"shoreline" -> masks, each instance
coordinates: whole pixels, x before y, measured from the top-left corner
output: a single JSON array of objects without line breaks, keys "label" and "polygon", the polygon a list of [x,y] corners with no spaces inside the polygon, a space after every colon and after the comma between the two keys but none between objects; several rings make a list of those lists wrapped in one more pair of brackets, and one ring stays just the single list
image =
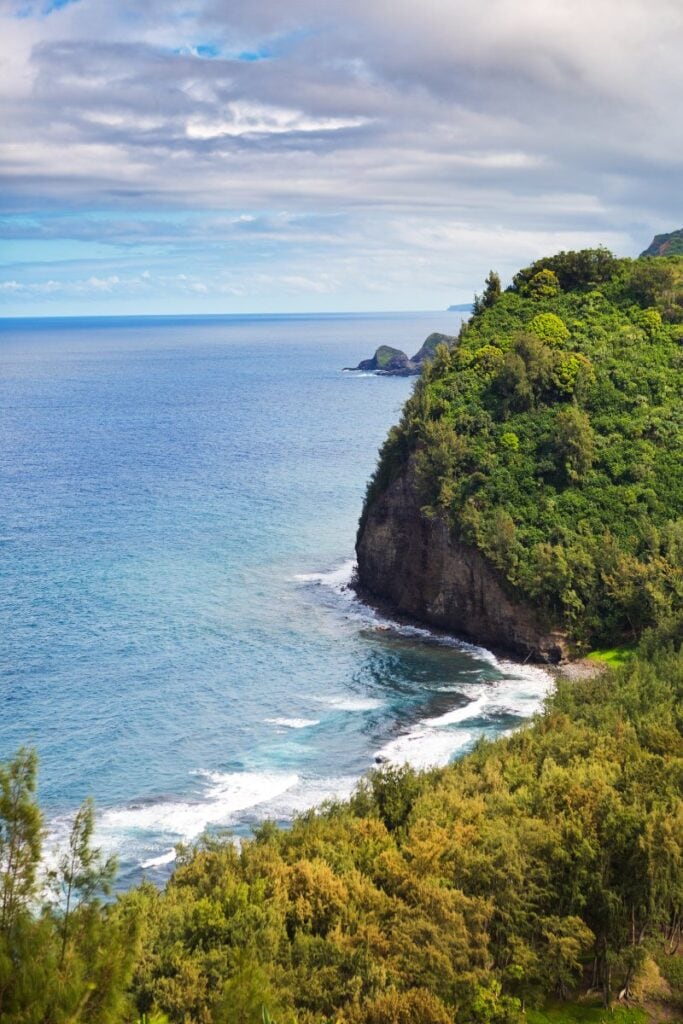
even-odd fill
[{"label": "shoreline", "polygon": [[607,667],[603,663],[588,661],[585,656],[557,663],[521,658],[519,653],[504,645],[484,643],[467,636],[446,630],[397,610],[388,599],[378,597],[364,587],[358,582],[356,566],[351,580],[348,585],[361,603],[400,625],[424,630],[435,636],[450,640],[466,649],[488,651],[496,658],[500,658],[521,666],[533,666],[547,671],[551,674],[561,674],[563,670],[567,670],[566,674],[571,675],[571,666],[583,666],[576,669],[577,677],[587,678],[593,668],[593,675]]}]

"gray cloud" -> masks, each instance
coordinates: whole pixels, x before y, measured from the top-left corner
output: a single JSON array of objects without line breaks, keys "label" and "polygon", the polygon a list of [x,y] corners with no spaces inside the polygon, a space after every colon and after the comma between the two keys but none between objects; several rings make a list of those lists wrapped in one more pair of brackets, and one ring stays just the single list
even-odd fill
[{"label": "gray cloud", "polygon": [[[448,264],[470,292],[491,264],[510,271],[545,245],[608,242],[627,252],[638,251],[655,231],[683,224],[683,123],[679,113],[683,71],[683,7],[678,0],[525,0],[492,0],[486,5],[463,0],[424,0],[419,8],[402,0],[330,0],[323,6],[310,0],[251,0],[250,4],[204,0],[190,17],[186,3],[152,0],[132,11],[94,0],[42,16],[18,19],[6,3],[0,10],[6,52],[0,64],[1,107],[6,141],[0,150],[6,238],[40,241],[64,239],[134,248],[164,247],[165,256],[193,253],[203,234],[210,251],[249,236],[245,259],[268,257],[263,245],[309,247],[316,260],[326,253],[335,264],[334,281],[354,287],[348,261],[364,263],[367,275],[394,278],[413,252],[425,253],[424,278],[442,279]],[[405,282],[414,280],[415,267],[406,267]]]}]

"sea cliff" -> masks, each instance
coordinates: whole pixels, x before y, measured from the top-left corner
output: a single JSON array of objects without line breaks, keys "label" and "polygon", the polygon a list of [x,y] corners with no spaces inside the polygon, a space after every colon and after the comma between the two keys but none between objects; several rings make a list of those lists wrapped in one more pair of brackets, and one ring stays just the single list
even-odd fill
[{"label": "sea cliff", "polygon": [[683,476],[679,397],[683,388],[683,258],[618,259],[602,249],[557,254],[520,271],[503,293],[494,274],[455,346],[438,345],[381,451],[378,466],[368,488],[357,540],[358,588],[406,614],[492,647],[507,648],[525,658],[555,663],[597,647],[633,643],[644,630],[665,626],[673,635],[683,613]]},{"label": "sea cliff", "polygon": [[566,634],[545,622],[538,611],[510,596],[501,577],[476,547],[459,541],[442,518],[428,515],[421,509],[420,488],[416,476],[414,461],[410,460],[399,474],[369,508],[357,544],[359,586],[367,595],[389,602],[397,611],[495,649],[504,649],[529,660],[558,663],[570,655]]}]

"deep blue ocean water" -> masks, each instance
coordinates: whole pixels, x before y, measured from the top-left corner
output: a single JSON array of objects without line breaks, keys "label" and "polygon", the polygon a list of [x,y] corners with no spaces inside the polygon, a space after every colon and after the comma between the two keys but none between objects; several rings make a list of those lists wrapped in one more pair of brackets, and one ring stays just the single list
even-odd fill
[{"label": "deep blue ocean water", "polygon": [[160,881],[168,871],[175,842],[195,839],[205,827],[228,826],[241,835],[266,815],[282,821],[325,798],[347,794],[377,756],[422,765],[448,762],[482,735],[508,730],[536,710],[550,682],[544,672],[501,662],[487,652],[387,621],[357,601],[349,589],[357,516],[379,446],[413,386],[411,380],[342,373],[384,342],[414,352],[433,329],[456,333],[458,313],[339,316],[137,318],[0,321],[0,758],[10,757],[22,743],[37,747],[41,760],[40,797],[49,828],[48,847],[63,838],[74,809],[88,793],[98,802],[98,841],[120,854],[123,885],[145,873]]}]

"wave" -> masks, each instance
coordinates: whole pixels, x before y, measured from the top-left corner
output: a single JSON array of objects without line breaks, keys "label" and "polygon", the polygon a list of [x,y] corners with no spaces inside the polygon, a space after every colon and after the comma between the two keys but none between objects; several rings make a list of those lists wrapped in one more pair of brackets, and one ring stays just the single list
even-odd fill
[{"label": "wave", "polygon": [[429,718],[422,719],[423,724],[434,727],[442,727],[480,717],[488,708],[489,698],[487,694],[482,696],[448,712],[440,716]]},{"label": "wave", "polygon": [[418,769],[424,769],[446,765],[452,760],[454,754],[470,744],[473,738],[473,733],[463,730],[449,730],[420,723],[408,732],[388,742],[376,753],[376,761],[381,764],[388,763],[400,766],[406,764]]},{"label": "wave", "polygon": [[371,371],[359,371],[354,368],[347,368],[341,371],[346,374],[353,374],[353,376],[347,379],[367,379],[372,378],[377,380],[381,379],[381,375],[379,375],[375,372]]},{"label": "wave", "polygon": [[[447,646],[471,654],[482,667],[465,670],[457,685],[439,688],[452,693],[459,705],[439,716],[422,718],[412,728],[385,741],[375,756],[378,761],[424,768],[448,763],[494,725],[498,733],[509,734],[510,719],[526,720],[538,711],[555,681],[545,669],[498,659],[490,651],[417,625],[396,622],[363,603],[351,587],[356,564],[350,559],[328,572],[303,574],[296,579],[303,584],[324,587],[341,605],[347,617],[357,621],[363,629],[376,629],[407,638]],[[174,844],[193,841],[207,828],[232,825],[243,828],[258,817],[285,821],[328,800],[348,799],[357,784],[357,776],[306,777],[303,773],[264,770],[230,772],[198,771],[200,785],[196,796],[184,798],[171,797],[147,800],[111,808],[98,815],[95,840],[105,853],[117,851],[124,860],[148,870],[165,871],[175,858]],[[385,701],[366,695],[350,692],[328,695],[311,694],[311,701],[334,712],[362,713],[383,708]],[[265,720],[273,726],[294,730],[312,728],[320,723],[320,717],[279,716]],[[49,837],[63,847],[71,822],[65,817],[52,822]]]},{"label": "wave", "polygon": [[[441,691],[459,696],[467,702],[439,716],[420,720],[411,729],[387,742],[376,754],[376,761],[397,764],[409,763],[418,769],[445,764],[465,748],[495,720],[509,716],[527,720],[539,710],[554,684],[554,678],[543,668],[519,664],[499,658],[485,648],[418,624],[399,622],[361,600],[352,586],[356,568],[354,560],[348,560],[328,571],[297,575],[296,582],[322,587],[331,592],[340,603],[346,618],[356,622],[360,627],[416,641],[450,648],[472,656],[482,666],[464,670],[462,674],[472,676],[471,682],[464,679],[455,686],[440,687]],[[340,697],[324,700],[340,710],[371,710],[382,703],[371,698]],[[471,729],[461,728],[471,722]]]},{"label": "wave", "polygon": [[143,838],[144,833],[172,837],[179,841],[195,840],[208,826],[230,825],[236,814],[271,800],[296,784],[299,778],[295,773],[257,772],[241,772],[227,773],[203,771],[199,773],[208,782],[203,797],[193,800],[173,800],[151,801],[107,810],[100,817],[97,832],[103,839],[136,836]]},{"label": "wave", "polygon": [[141,861],[140,866],[143,869],[150,869],[152,868],[163,867],[174,862],[176,858],[176,851],[174,849],[157,856]]},{"label": "wave", "polygon": [[488,716],[498,717],[506,715],[527,719],[540,711],[546,698],[555,686],[554,677],[545,669],[539,666],[520,665],[507,661],[496,661],[495,666],[501,677],[483,684],[464,682],[460,687],[461,693],[476,700],[482,695],[482,686],[486,687],[484,711]]},{"label": "wave", "polygon": [[285,728],[296,729],[301,729],[315,726],[321,723],[316,719],[277,717],[279,718],[269,718],[265,719],[266,723]]},{"label": "wave", "polygon": [[337,711],[345,711],[352,712],[374,710],[383,706],[383,701],[375,698],[340,695],[331,697],[319,696],[315,698],[321,703],[325,704]]},{"label": "wave", "polygon": [[354,589],[353,584],[357,569],[357,564],[354,559],[349,559],[327,571],[297,574],[293,578],[298,583],[321,586],[331,591],[343,601],[346,617],[358,621],[361,626],[397,636],[455,649],[471,655],[492,665],[497,659],[488,649],[445,633],[435,631],[425,626],[398,621],[363,601]]},{"label": "wave", "polygon": [[[553,677],[544,669],[533,666],[521,666],[508,662],[499,662],[496,658],[496,667],[503,678],[486,682],[464,683],[459,688],[460,696],[471,698],[468,702],[441,715],[422,719],[408,731],[388,742],[377,752],[376,759],[379,763],[408,764],[418,769],[445,765],[458,753],[462,753],[483,730],[481,724],[476,728],[475,723],[482,719],[492,721],[508,715],[526,721],[540,710],[547,695],[554,685]],[[515,728],[509,728],[497,733],[506,736],[514,732]],[[463,723],[474,727],[469,729],[462,728]]]},{"label": "wave", "polygon": [[[195,800],[146,800],[108,809],[98,816],[94,841],[105,855],[115,851],[126,861],[136,864],[143,870],[167,869],[176,859],[175,848],[168,849],[169,844],[196,840],[207,827],[241,824],[251,819],[252,808],[260,819],[270,818],[285,821],[327,801],[348,799],[358,782],[357,776],[303,778],[293,773],[257,772],[240,772],[226,773],[200,770],[196,774],[205,781],[205,794]],[[44,870],[56,867],[59,853],[66,846],[73,816],[59,816],[50,823]]]},{"label": "wave", "polygon": [[359,782],[357,775],[336,777],[302,778],[298,784],[261,808],[265,815],[280,820],[288,820],[299,814],[318,807],[325,802],[335,800],[348,800]]},{"label": "wave", "polygon": [[330,587],[341,592],[346,591],[352,584],[356,569],[356,562],[352,559],[347,559],[338,566],[328,571],[296,574],[293,578],[296,582],[317,584]]}]

